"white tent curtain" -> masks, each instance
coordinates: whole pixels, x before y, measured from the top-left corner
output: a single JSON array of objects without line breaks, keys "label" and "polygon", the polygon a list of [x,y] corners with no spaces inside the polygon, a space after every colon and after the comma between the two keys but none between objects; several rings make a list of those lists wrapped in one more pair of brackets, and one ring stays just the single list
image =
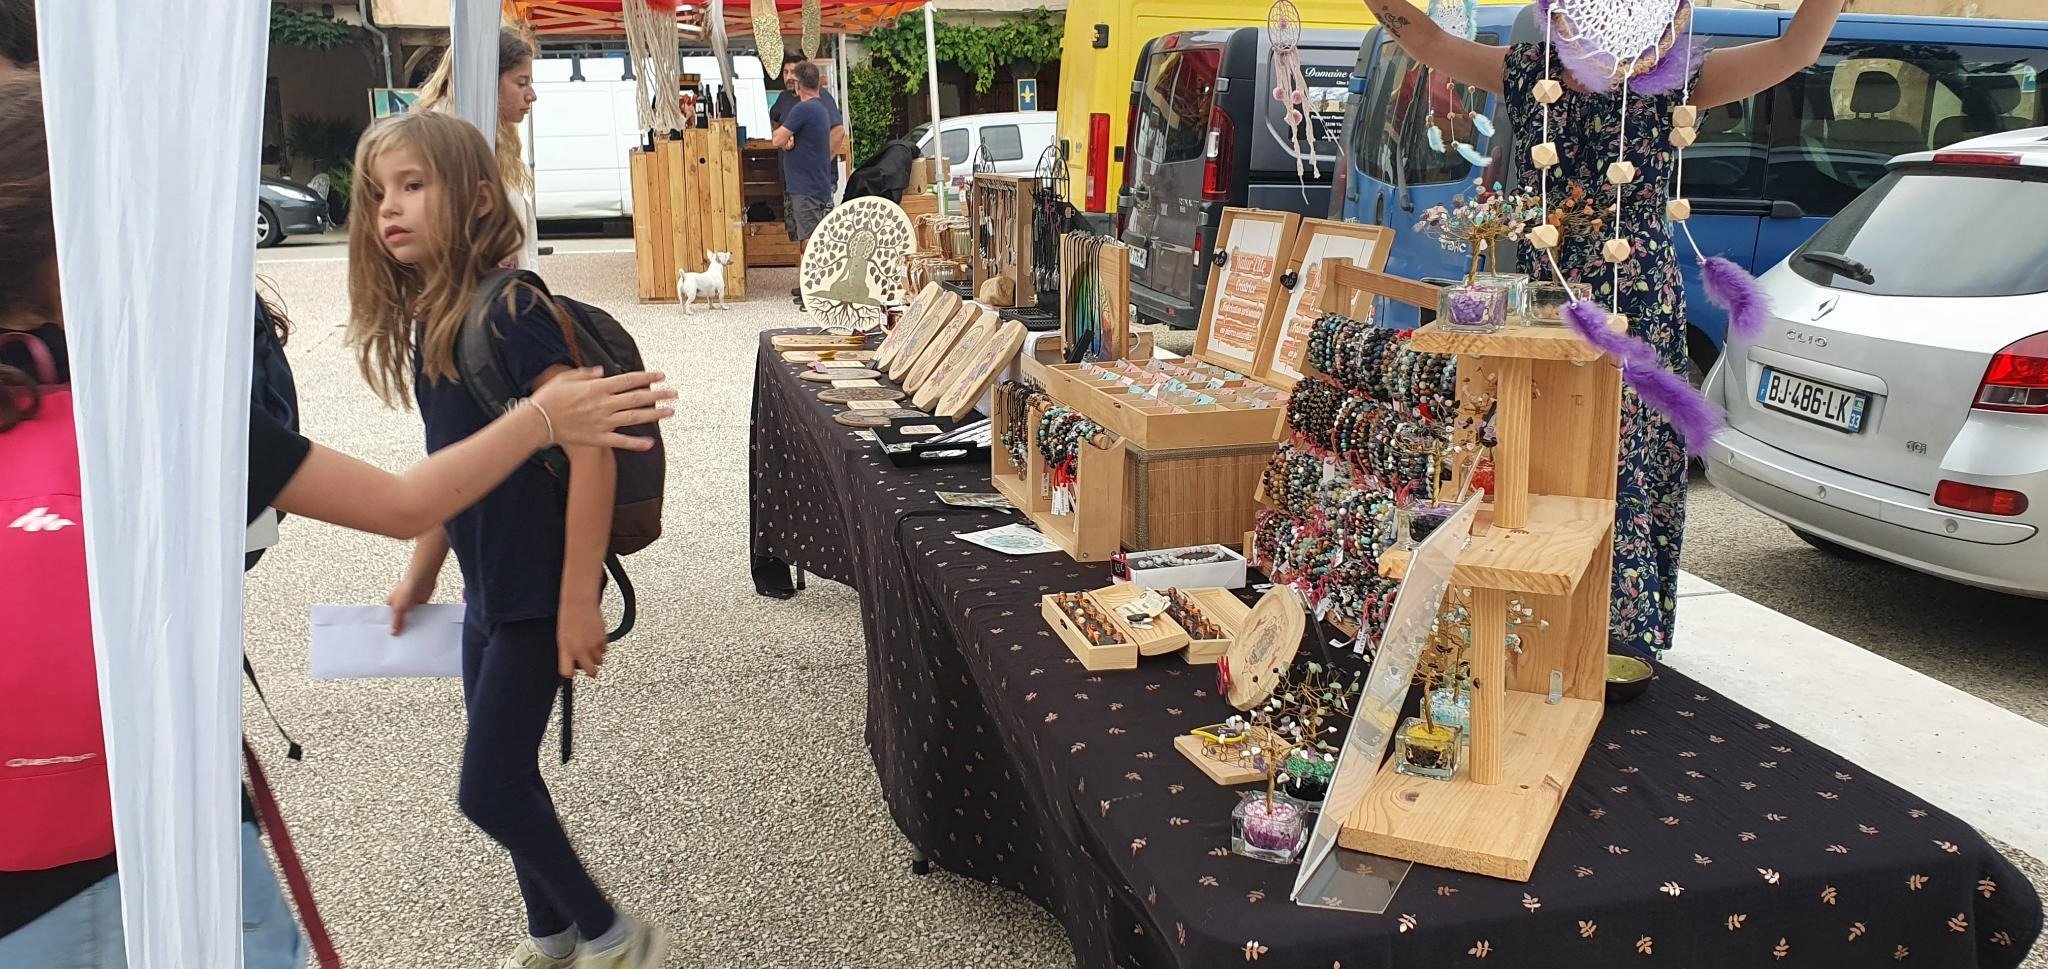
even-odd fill
[{"label": "white tent curtain", "polygon": [[454,100],[457,114],[483,131],[486,142],[494,146],[497,127],[499,70],[497,50],[502,11],[500,0],[449,0],[450,46],[447,56],[453,57]]},{"label": "white tent curtain", "polygon": [[206,0],[118,5],[51,0],[39,4],[39,32],[63,305],[71,352],[87,527],[88,570],[129,962],[134,969],[240,966],[238,747],[241,723],[242,576],[253,295],[253,241],[269,9],[268,0]]}]

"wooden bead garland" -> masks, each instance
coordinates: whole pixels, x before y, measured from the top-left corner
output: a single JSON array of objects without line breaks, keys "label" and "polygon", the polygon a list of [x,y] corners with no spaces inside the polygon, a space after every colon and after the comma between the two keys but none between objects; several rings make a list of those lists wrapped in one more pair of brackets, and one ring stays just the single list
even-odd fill
[{"label": "wooden bead garland", "polygon": [[1607,170],[1607,180],[1613,185],[1626,185],[1634,183],[1637,177],[1637,170],[1635,165],[1631,162],[1624,160],[1611,163]]},{"label": "wooden bead garland", "polygon": [[1557,146],[1554,142],[1545,142],[1533,146],[1530,153],[1533,164],[1540,169],[1548,169],[1556,166],[1559,161],[1559,154]]},{"label": "wooden bead garland", "polygon": [[1554,104],[1561,99],[1563,92],[1562,84],[1555,79],[1545,78],[1537,82],[1532,89],[1532,95],[1539,104],[1547,105]]},{"label": "wooden bead garland", "polygon": [[1556,226],[1545,224],[1534,227],[1528,232],[1527,239],[1530,244],[1540,250],[1549,250],[1554,248],[1560,243],[1560,231]]},{"label": "wooden bead garland", "polygon": [[1616,238],[1607,240],[1603,245],[1602,250],[1604,259],[1610,264],[1618,264],[1628,261],[1632,255],[1632,246],[1627,239]]},{"label": "wooden bead garland", "polygon": [[1669,138],[1670,143],[1673,147],[1681,149],[1687,148],[1694,144],[1697,138],[1697,129],[1692,127],[1674,127],[1671,132]]},{"label": "wooden bead garland", "polygon": [[1697,107],[1689,104],[1674,107],[1672,113],[1672,125],[1677,128],[1696,128],[1699,114]]},{"label": "wooden bead garland", "polygon": [[1683,222],[1690,218],[1692,210],[1689,200],[1681,198],[1671,199],[1667,204],[1667,215],[1672,222]]}]

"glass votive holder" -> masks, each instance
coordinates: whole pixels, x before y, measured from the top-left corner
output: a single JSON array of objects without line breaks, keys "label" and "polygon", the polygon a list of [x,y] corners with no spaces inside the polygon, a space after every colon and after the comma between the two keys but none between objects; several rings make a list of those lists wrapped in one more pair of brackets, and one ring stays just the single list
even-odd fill
[{"label": "glass votive holder", "polygon": [[1495,287],[1474,284],[1448,286],[1439,291],[1437,325],[1444,330],[1469,333],[1495,333],[1505,325],[1507,312],[1507,290]]},{"label": "glass votive holder", "polygon": [[1524,316],[1527,312],[1527,290],[1532,278],[1526,273],[1512,272],[1510,273],[1479,273],[1475,278],[1475,285],[1497,287],[1506,291],[1506,314],[1510,317]]},{"label": "glass votive holder", "polygon": [[1242,793],[1240,802],[1232,813],[1232,852],[1243,856],[1283,864],[1294,862],[1306,840],[1308,811],[1300,801],[1284,793],[1276,792],[1269,796],[1262,790]]},{"label": "glass votive holder", "polygon": [[1405,719],[1395,738],[1395,771],[1406,775],[1448,780],[1456,774],[1463,733],[1461,728],[1441,723],[1431,724],[1418,716]]},{"label": "glass votive holder", "polygon": [[1533,326],[1562,326],[1566,324],[1565,309],[1575,299],[1589,301],[1592,297],[1592,286],[1582,283],[1561,284],[1554,282],[1531,282],[1527,288],[1526,307],[1523,317],[1526,323]]}]

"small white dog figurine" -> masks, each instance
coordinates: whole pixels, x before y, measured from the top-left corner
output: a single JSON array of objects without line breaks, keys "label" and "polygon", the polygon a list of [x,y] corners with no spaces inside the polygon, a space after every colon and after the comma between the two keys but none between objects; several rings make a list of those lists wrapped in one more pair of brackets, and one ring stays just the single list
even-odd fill
[{"label": "small white dog figurine", "polygon": [[722,310],[730,308],[726,305],[725,268],[733,263],[733,255],[729,252],[707,251],[707,269],[702,272],[684,272],[678,277],[677,288],[678,299],[684,304],[686,314],[694,314],[694,304],[698,299],[715,300],[713,308]]}]

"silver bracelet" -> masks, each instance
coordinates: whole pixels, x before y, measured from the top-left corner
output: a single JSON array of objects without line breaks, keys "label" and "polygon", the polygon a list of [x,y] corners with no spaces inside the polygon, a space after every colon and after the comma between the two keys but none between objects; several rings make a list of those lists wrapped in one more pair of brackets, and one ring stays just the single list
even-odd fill
[{"label": "silver bracelet", "polygon": [[548,433],[548,439],[544,447],[554,447],[557,443],[555,428],[550,415],[533,397],[521,399],[522,404],[529,405],[541,415],[546,425]]}]

